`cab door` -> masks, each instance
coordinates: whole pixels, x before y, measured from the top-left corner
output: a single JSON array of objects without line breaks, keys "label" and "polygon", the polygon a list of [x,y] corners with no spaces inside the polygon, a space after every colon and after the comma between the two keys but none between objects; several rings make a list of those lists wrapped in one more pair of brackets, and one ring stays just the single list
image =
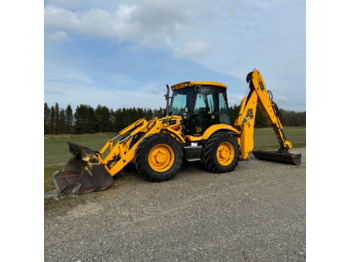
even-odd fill
[{"label": "cab door", "polygon": [[219,119],[219,123],[223,123],[226,124],[231,125],[230,121],[228,108],[227,101],[226,92],[218,92],[218,105]]},{"label": "cab door", "polygon": [[215,89],[208,87],[202,87],[195,97],[195,102],[193,110],[193,119],[192,124],[193,122],[192,129],[194,135],[201,135],[209,127],[217,122],[216,111],[216,98]]}]

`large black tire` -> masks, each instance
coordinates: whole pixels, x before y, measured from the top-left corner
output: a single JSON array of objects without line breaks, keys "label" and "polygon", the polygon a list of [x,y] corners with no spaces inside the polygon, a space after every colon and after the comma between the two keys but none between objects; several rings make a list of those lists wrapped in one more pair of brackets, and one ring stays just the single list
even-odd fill
[{"label": "large black tire", "polygon": [[140,174],[148,180],[152,182],[159,182],[166,181],[172,179],[177,172],[181,168],[183,160],[183,154],[181,145],[172,137],[168,135],[160,133],[156,133],[158,134],[153,134],[146,137],[140,142],[136,150],[135,155],[135,164],[136,168]]},{"label": "large black tire", "polygon": [[222,173],[229,172],[233,171],[238,164],[240,153],[238,143],[232,132],[217,132],[210,136],[207,140],[203,148],[202,156],[202,160],[207,170],[214,173]]}]

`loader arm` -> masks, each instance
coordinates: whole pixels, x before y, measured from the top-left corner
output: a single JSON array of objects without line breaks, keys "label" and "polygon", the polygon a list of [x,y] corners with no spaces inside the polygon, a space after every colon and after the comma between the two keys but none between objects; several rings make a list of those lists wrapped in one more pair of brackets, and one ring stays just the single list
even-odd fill
[{"label": "loader arm", "polygon": [[111,178],[121,171],[127,164],[135,160],[135,152],[140,142],[145,138],[154,134],[161,133],[173,138],[180,143],[185,143],[182,131],[182,116],[170,116],[159,119],[157,118],[147,121],[146,119],[140,119],[119,132],[119,134],[113,138],[109,139],[99,152],[80,145],[68,142],[70,151],[73,155],[64,168],[56,172],[53,176],[54,183],[58,192],[62,194],[69,194],[84,193],[103,190],[107,188],[111,185],[113,180]]},{"label": "loader arm", "polygon": [[277,108],[269,96],[269,92],[266,88],[264,81],[259,71],[255,70],[247,75],[247,79],[249,91],[247,96],[242,99],[240,110],[234,126],[241,131],[241,159],[249,159],[248,154],[254,149],[254,127],[257,107],[258,105],[264,117],[273,129],[280,144],[279,152],[283,152],[287,153],[292,147],[292,143],[288,141],[284,133],[282,124],[279,118],[276,114]]}]

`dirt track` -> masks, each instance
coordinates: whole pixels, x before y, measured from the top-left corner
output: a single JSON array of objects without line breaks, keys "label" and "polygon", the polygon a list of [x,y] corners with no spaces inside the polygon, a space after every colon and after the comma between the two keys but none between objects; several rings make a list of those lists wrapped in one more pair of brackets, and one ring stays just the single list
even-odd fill
[{"label": "dirt track", "polygon": [[75,197],[67,204],[45,210],[45,261],[228,261],[306,261],[305,219],[306,215],[305,185],[306,175],[306,149],[294,149],[292,153],[303,153],[301,166],[295,166],[257,160],[252,156],[250,161],[241,161],[234,172],[222,174],[214,174],[206,172],[200,163],[185,164],[173,180],[161,183],[150,183],[144,180],[135,172],[123,172],[115,181],[111,188],[105,191]]}]

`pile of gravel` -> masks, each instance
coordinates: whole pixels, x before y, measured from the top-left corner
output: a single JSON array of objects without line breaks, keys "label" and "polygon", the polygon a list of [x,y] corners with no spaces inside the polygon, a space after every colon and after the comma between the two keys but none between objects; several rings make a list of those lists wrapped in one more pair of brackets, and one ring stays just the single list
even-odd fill
[{"label": "pile of gravel", "polygon": [[44,200],[49,200],[60,201],[58,200],[62,199],[62,195],[61,195],[56,191],[58,190],[55,190],[51,191],[44,193]]}]

